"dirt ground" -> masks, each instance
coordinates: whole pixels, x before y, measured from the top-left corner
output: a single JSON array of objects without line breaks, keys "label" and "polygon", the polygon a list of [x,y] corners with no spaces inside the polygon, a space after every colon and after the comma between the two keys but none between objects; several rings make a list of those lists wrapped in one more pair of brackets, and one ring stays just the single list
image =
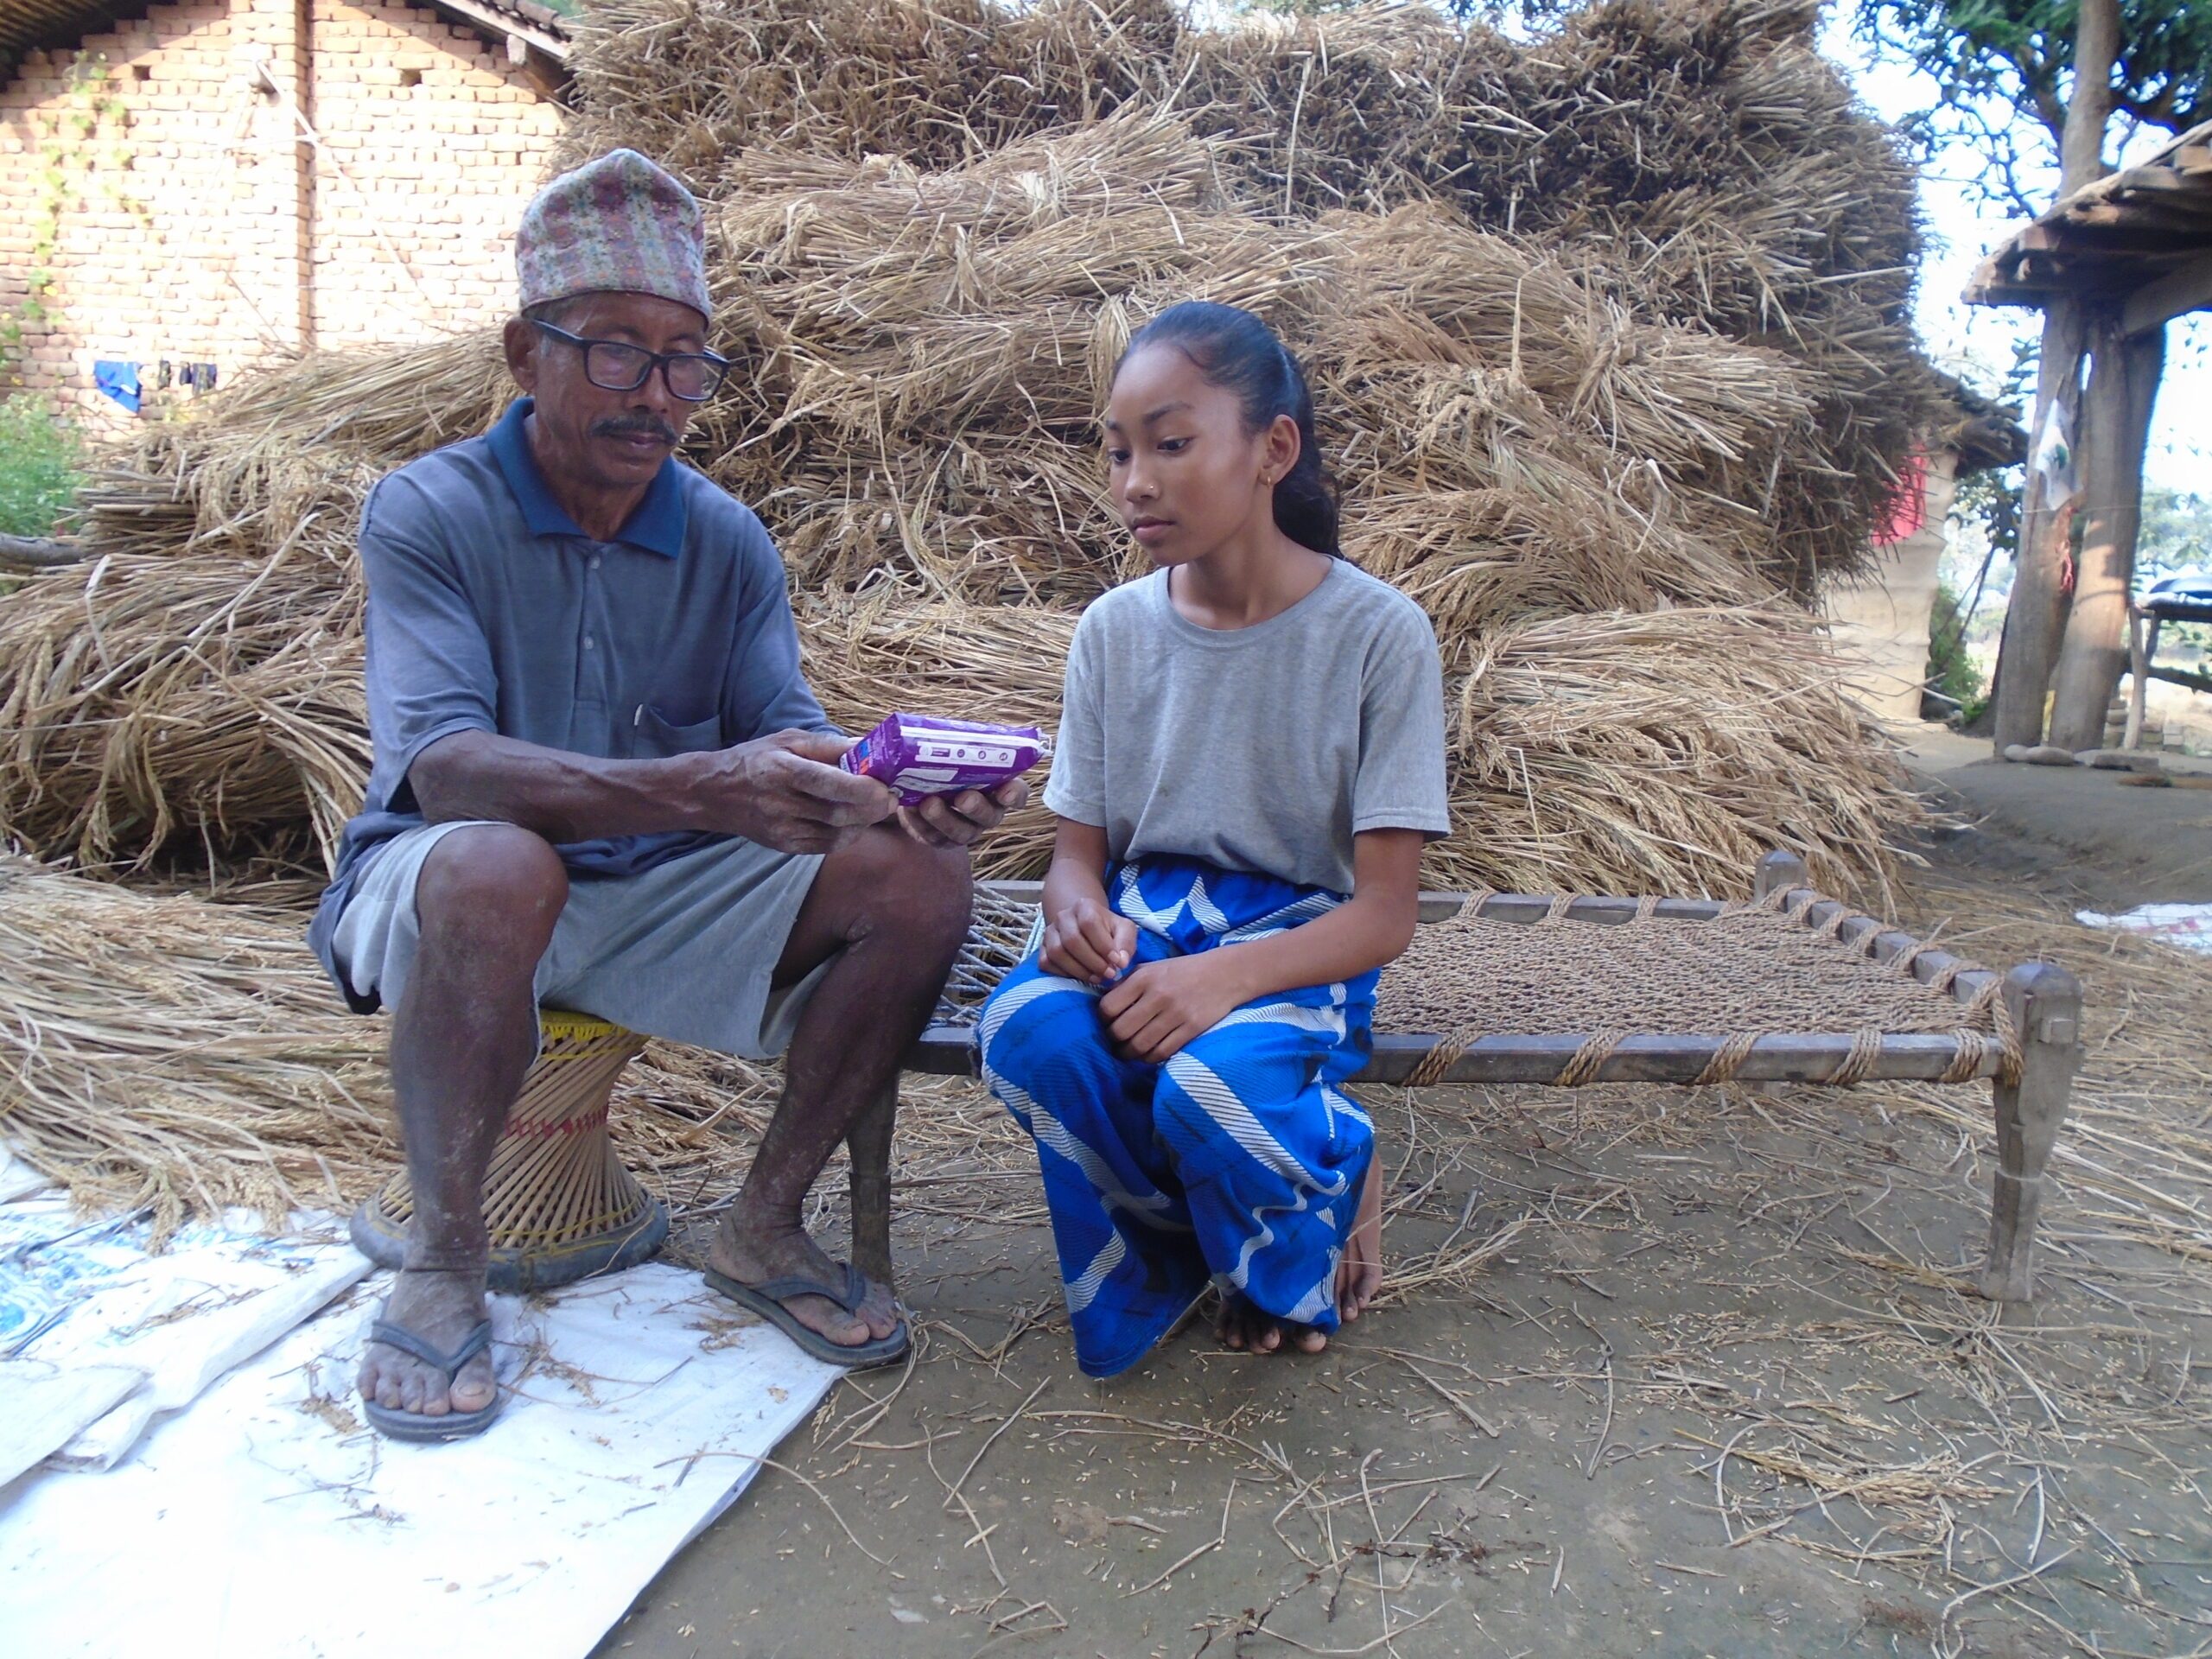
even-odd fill
[{"label": "dirt ground", "polygon": [[1913,925],[1992,965],[2046,951],[2087,982],[2088,1055],[2047,1197],[2038,1301],[2005,1317],[1968,1289],[1983,1247],[1992,1157],[1986,1087],[1513,1089],[1367,1092],[1388,1149],[1394,1293],[1318,1359],[1257,1358],[1220,1351],[1194,1321],[1125,1379],[1094,1385],[1074,1369],[1027,1146],[978,1090],[930,1086],[901,1118],[899,1246],[920,1343],[909,1368],[849,1380],[734,1509],[666,1569],[601,1648],[603,1656],[1048,1656],[1916,1654],[2012,1656],[2212,1655],[2212,963],[2069,922],[2070,906],[2212,896],[2204,794],[2116,789],[2099,776],[1970,777],[1980,748],[1920,758],[1968,827],[1929,839],[1930,867],[1900,906]]},{"label": "dirt ground", "polygon": [[1949,810],[1980,833],[1979,861],[1986,870],[2012,865],[2030,885],[2050,882],[2054,896],[2070,892],[2094,908],[2162,902],[2212,902],[2212,761],[2167,753],[2158,758],[2177,786],[2140,789],[2123,782],[2124,772],[2082,767],[2052,768],[2003,763],[1992,759],[1988,742],[1927,726],[1909,740],[1907,754]]}]

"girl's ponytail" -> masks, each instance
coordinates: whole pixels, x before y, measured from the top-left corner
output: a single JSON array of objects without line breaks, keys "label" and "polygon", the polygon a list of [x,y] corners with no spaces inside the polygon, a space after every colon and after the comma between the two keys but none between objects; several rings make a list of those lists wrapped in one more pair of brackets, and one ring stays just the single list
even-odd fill
[{"label": "girl's ponytail", "polygon": [[1321,460],[1312,400],[1304,375],[1295,359],[1261,318],[1239,308],[1207,302],[1186,302],[1169,308],[1131,338],[1122,361],[1144,346],[1171,344],[1190,359],[1207,380],[1237,395],[1249,431],[1262,431],[1281,415],[1293,418],[1300,436],[1300,454],[1291,471],[1274,485],[1273,506],[1275,526],[1292,541],[1332,557],[1339,557],[1339,507],[1334,486]]}]

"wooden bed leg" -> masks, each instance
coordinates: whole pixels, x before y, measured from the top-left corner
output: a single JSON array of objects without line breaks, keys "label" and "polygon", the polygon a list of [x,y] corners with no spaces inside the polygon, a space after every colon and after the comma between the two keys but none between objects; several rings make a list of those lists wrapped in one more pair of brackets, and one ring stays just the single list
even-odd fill
[{"label": "wooden bed leg", "polygon": [[890,1162],[899,1087],[895,1075],[882,1096],[855,1121],[848,1133],[852,1262],[868,1277],[895,1289],[890,1234]]},{"label": "wooden bed leg", "polygon": [[1808,871],[1802,857],[1792,852],[1778,850],[1764,855],[1755,867],[1753,896],[1755,899],[1764,899],[1777,889],[1808,888],[1811,885]]},{"label": "wooden bed leg", "polygon": [[2070,1085],[2080,1061],[2081,988],[2074,976],[2052,963],[2031,963],[2015,967],[2005,976],[2002,991],[2023,1045],[2021,1072],[2017,1086],[1997,1081],[1993,1089],[1999,1165],[1993,1185],[1989,1251],[1980,1286],[1982,1295],[2005,1303],[2030,1301],[2034,1287],[2034,1240],[2045,1169],[2066,1109]]}]

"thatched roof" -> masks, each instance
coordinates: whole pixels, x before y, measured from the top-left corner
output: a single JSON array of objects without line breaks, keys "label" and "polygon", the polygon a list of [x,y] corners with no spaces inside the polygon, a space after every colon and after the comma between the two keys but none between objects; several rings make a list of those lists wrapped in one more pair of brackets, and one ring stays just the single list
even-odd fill
[{"label": "thatched roof", "polygon": [[[146,0],[0,0],[0,74],[10,74],[26,52],[36,48],[68,44],[125,20],[146,16],[155,7]],[[569,29],[563,12],[536,0],[414,0],[493,33],[520,40],[558,60],[566,59]]]},{"label": "thatched roof", "polygon": [[2149,162],[2122,169],[2073,192],[1993,251],[1978,269],[1965,295],[1968,303],[2041,307],[2062,294],[2126,306],[2129,333],[2141,332],[2186,310],[2212,306],[2212,122],[2183,134]]}]

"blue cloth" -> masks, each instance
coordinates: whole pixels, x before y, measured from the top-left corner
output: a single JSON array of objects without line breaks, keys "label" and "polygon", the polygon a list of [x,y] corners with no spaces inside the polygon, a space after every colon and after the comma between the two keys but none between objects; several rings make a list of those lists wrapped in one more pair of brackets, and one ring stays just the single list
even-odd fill
[{"label": "blue cloth", "polygon": [[135,413],[141,410],[142,391],[138,365],[130,361],[99,359],[93,364],[95,388],[127,410]]},{"label": "blue cloth", "polygon": [[[1080,1365],[1091,1376],[1113,1376],[1141,1360],[1211,1281],[1277,1317],[1332,1332],[1337,1326],[1335,1279],[1374,1151],[1368,1116],[1336,1086],[1366,1064],[1377,972],[1341,983],[1289,991],[1240,1007],[1161,1065],[1126,1059],[1114,1051],[1092,986],[1045,973],[1033,957],[1007,976],[980,1016],[983,1073],[988,1087],[1034,1137]],[[1182,859],[1151,859],[1110,872],[1107,888],[1115,910],[1138,925],[1135,967],[1267,937],[1323,914],[1343,900],[1337,893]]]},{"label": "blue cloth", "polygon": [[[423,821],[408,779],[415,759],[439,739],[473,729],[596,758],[652,760],[728,747],[787,728],[830,730],[804,677],[782,563],[756,516],[699,474],[670,458],[613,541],[593,541],[560,505],[537,471],[524,429],[533,404],[518,399],[489,434],[425,455],[378,482],[365,506],[359,547],[366,585],[367,693],[374,761],[362,812],[346,826],[335,874],[310,928],[309,942],[331,969],[330,941],[359,874],[381,845]],[[712,836],[674,833],[595,840],[560,849],[573,878],[631,875],[706,844]],[[376,1003],[348,994],[356,1010],[372,1013]]]}]

